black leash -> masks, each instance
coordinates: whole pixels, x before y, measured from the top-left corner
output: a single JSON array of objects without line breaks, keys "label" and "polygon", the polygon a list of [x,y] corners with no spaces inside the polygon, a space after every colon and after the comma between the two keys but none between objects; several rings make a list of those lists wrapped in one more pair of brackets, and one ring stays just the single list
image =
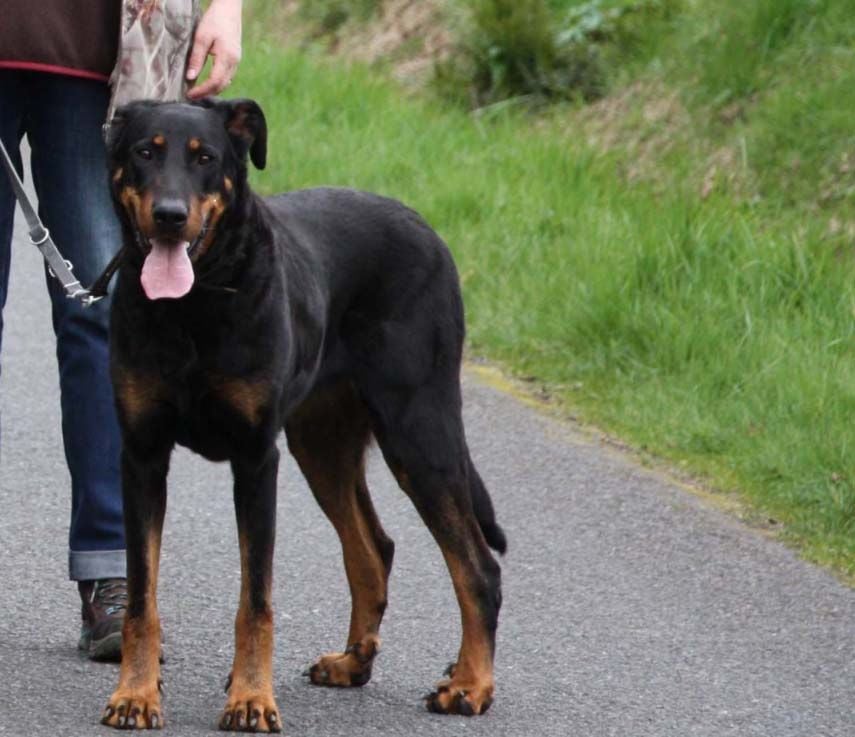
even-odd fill
[{"label": "black leash", "polygon": [[[105,269],[92,285],[89,290],[89,298],[96,301],[106,296],[109,283],[113,276],[120,266],[126,250],[125,246],[122,246],[108,264]],[[89,306],[85,302],[85,306]]]},{"label": "black leash", "polygon": [[105,270],[89,289],[84,288],[72,272],[73,264],[62,257],[52,239],[47,228],[45,228],[27,195],[4,145],[0,139],[0,158],[8,175],[13,190],[26,220],[31,243],[40,250],[48,266],[49,271],[61,284],[68,298],[80,300],[84,307],[89,307],[106,296],[108,283],[119,266],[124,252],[124,247],[112,259]]}]

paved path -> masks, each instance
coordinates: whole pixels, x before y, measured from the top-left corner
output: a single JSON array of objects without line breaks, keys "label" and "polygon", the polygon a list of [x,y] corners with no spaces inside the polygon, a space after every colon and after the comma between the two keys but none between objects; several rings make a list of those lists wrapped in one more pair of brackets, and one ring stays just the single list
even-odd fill
[{"label": "paved path", "polygon": [[[349,607],[338,542],[290,460],[281,467],[275,590],[276,691],[288,736],[424,735],[686,737],[851,737],[855,732],[855,593],[784,549],[623,458],[468,376],[465,388],[465,411],[472,454],[492,492],[511,545],[503,565],[505,602],[499,627],[496,704],[486,717],[470,720],[429,715],[418,702],[455,653],[459,630],[450,583],[434,543],[376,456],[369,477],[384,525],[398,545],[383,636],[385,646],[368,687],[348,692],[308,686],[300,672],[318,653],[343,645]],[[76,589],[64,579],[69,498],[60,442],[56,369],[38,254],[19,236],[15,248],[2,377],[3,448],[0,481],[0,735],[108,735],[96,722],[116,678],[116,666],[93,664],[77,655]],[[209,734],[223,703],[222,684],[231,662],[233,617],[238,591],[238,557],[227,469],[181,452],[174,463],[164,545],[161,597],[168,660],[165,666],[167,733],[175,735]]]}]

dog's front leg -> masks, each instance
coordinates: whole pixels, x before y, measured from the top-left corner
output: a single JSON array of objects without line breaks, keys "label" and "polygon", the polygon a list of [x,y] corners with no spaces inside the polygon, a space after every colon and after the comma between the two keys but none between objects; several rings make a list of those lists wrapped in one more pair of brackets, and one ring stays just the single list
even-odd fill
[{"label": "dog's front leg", "polygon": [[166,501],[166,482],[170,447],[142,457],[125,447],[122,456],[123,500],[127,550],[128,606],[123,627],[122,658],[119,683],[103,714],[102,723],[118,728],[157,729],[163,726],[160,698],[160,627],[156,597],[161,537]]},{"label": "dog's front leg", "polygon": [[225,730],[271,732],[281,732],[281,721],[273,693],[272,672],[273,642],[273,620],[271,600],[272,564],[275,534],[276,502],[276,484],[279,454],[274,444],[261,458],[242,458],[233,460],[234,492],[241,560],[241,582],[240,599],[235,626],[235,657],[228,687],[228,700],[220,722],[220,728]]}]

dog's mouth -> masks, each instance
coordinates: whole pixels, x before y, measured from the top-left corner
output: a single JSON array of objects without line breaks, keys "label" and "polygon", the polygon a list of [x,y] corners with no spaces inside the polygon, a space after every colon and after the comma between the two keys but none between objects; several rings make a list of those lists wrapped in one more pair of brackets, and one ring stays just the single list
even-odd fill
[{"label": "dog's mouth", "polygon": [[146,295],[150,300],[165,299],[176,299],[184,296],[192,289],[195,279],[192,259],[207,234],[208,224],[206,220],[198,235],[190,242],[179,237],[165,236],[146,237],[139,229],[136,236],[145,255],[145,259],[141,274],[141,284]]}]

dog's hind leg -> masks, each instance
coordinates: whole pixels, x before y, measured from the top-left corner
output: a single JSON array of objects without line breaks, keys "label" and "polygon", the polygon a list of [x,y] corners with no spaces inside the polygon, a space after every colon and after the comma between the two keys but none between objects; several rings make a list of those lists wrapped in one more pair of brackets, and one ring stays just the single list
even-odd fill
[{"label": "dog's hind leg", "polygon": [[[463,432],[459,384],[451,369],[437,371],[429,381],[410,392],[377,390],[368,400],[375,418],[375,433],[388,464],[402,489],[408,494],[441,549],[452,579],[462,618],[462,641],[456,663],[449,668],[448,675],[426,699],[428,708],[433,712],[472,715],[484,713],[492,703],[494,687],[493,662],[498,615],[501,602],[500,568],[490,552],[487,542],[504,549],[504,537],[484,499],[486,492],[471,463]],[[490,538],[485,537],[484,524],[488,522]]]},{"label": "dog's hind leg", "polygon": [[371,677],[373,661],[380,645],[379,630],[387,600],[387,582],[392,563],[394,544],[383,531],[373,506],[365,481],[364,456],[371,432],[366,408],[350,384],[342,384],[311,397],[292,415],[286,426],[289,447],[301,468],[317,501],[339,535],[352,601],[350,627],[345,651],[325,654],[310,667],[308,674],[313,684],[345,687],[365,685]]},{"label": "dog's hind leg", "polygon": [[228,700],[220,720],[220,729],[233,731],[281,732],[281,720],[273,693],[272,670],[273,644],[273,614],[271,601],[272,573],[276,512],[276,485],[279,453],[274,444],[264,449],[260,457],[234,458],[232,464],[234,479],[234,498],[238,527],[241,568],[241,584],[239,606],[235,622],[235,657],[227,688]]}]

